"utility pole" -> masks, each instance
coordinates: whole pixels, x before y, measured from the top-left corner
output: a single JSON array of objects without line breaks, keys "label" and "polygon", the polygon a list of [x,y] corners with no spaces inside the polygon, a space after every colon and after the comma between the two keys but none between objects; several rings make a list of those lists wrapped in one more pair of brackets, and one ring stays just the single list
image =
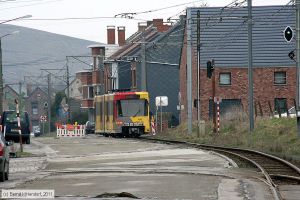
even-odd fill
[{"label": "utility pole", "polygon": [[51,124],[51,76],[50,72],[47,76],[48,86],[48,133],[52,132],[51,131],[51,126],[50,128]]},{"label": "utility pole", "polygon": [[[215,101],[214,101],[216,96],[215,92],[216,88],[215,79],[215,74],[213,71],[212,76],[212,109],[213,125],[213,133],[214,133],[218,132],[216,130],[216,110]],[[214,65],[213,63],[212,61],[212,65]]]},{"label": "utility pole", "polygon": [[141,90],[143,91],[147,91],[147,83],[146,66],[146,48],[144,32],[142,36],[141,51],[141,61],[142,59],[141,66]]},{"label": "utility pole", "polygon": [[201,115],[200,106],[200,10],[198,10],[197,13],[197,137],[200,137],[200,113]]},{"label": "utility pole", "polygon": [[252,60],[253,62],[252,51],[252,0],[247,0],[248,6],[248,87],[249,87],[248,91],[249,113],[249,127],[250,133],[252,133],[254,129],[254,120],[253,101],[253,65]]},{"label": "utility pole", "polygon": [[2,48],[1,37],[0,40],[0,115],[2,115],[3,111],[3,85],[4,85],[3,81],[3,77],[2,64]]},{"label": "utility pole", "polygon": [[69,68],[68,61],[68,57],[66,57],[67,61],[66,65],[67,81],[67,100],[66,102],[68,106],[68,117],[67,122],[70,123],[71,116],[70,112],[71,113],[70,98],[70,89],[69,74]]},{"label": "utility pole", "polygon": [[19,85],[19,96],[18,94],[19,102],[18,100],[19,104],[19,109],[21,110],[22,109],[21,105],[22,107],[21,103],[22,103],[21,99],[22,97],[21,96],[22,84],[20,80]]},{"label": "utility pole", "polygon": [[136,61],[134,58],[131,62],[131,89],[132,91],[136,91],[136,84],[137,86],[136,81]]},{"label": "utility pole", "polygon": [[297,63],[296,61],[297,71],[297,92],[296,90],[297,107],[296,112],[297,110],[297,128],[298,138],[300,138],[300,115],[298,114],[300,107],[299,109],[300,101],[300,76],[299,78],[300,74],[300,0],[296,0],[296,55]]},{"label": "utility pole", "polygon": [[187,105],[188,109],[187,111],[188,129],[188,133],[191,134],[192,132],[192,56],[192,49],[191,44],[192,40],[191,33],[191,10],[189,9],[187,9],[187,54],[186,52],[187,58]]}]

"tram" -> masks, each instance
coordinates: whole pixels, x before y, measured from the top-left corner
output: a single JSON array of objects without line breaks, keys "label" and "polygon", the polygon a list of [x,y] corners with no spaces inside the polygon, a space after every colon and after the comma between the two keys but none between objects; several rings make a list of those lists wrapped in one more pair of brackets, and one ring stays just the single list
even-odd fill
[{"label": "tram", "polygon": [[95,112],[95,134],[101,134],[105,136],[122,137],[138,137],[143,134],[148,134],[150,131],[149,103],[149,96],[148,92],[137,92],[128,91],[124,92],[116,92],[109,94],[99,95],[95,96],[94,102]]}]

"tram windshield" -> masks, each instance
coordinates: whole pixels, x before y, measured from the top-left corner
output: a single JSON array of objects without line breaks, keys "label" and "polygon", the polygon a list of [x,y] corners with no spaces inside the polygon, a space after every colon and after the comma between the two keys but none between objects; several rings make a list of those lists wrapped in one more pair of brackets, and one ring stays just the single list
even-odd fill
[{"label": "tram windshield", "polygon": [[148,104],[147,100],[143,99],[132,99],[128,100],[121,100],[117,102],[118,108],[118,115],[121,117],[128,117],[143,116],[147,116],[148,110],[147,108]]}]

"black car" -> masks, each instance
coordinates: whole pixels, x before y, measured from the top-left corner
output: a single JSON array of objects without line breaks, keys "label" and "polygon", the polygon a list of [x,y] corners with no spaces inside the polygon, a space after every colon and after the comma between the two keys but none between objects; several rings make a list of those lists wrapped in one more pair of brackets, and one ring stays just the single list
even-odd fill
[{"label": "black car", "polygon": [[86,122],[85,132],[86,134],[90,134],[95,133],[95,122],[91,122],[90,121]]},{"label": "black car", "polygon": [[0,133],[0,182],[5,182],[3,181],[8,180],[9,172],[9,148],[8,146],[12,143],[6,142],[6,141],[2,133]]},{"label": "black car", "polygon": [[[20,139],[18,124],[17,116],[16,111],[11,110],[9,111],[4,111],[1,118],[2,132],[6,140],[6,141],[10,141],[19,142],[19,137]],[[30,144],[30,125],[29,116],[27,112],[20,112],[21,131],[22,137],[22,143]]]}]

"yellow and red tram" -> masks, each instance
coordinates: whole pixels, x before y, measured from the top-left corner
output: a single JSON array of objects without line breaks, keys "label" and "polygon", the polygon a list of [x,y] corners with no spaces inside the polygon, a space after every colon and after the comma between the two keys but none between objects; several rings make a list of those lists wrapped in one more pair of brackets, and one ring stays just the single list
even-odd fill
[{"label": "yellow and red tram", "polygon": [[115,93],[100,95],[95,96],[94,104],[95,110],[95,134],[102,134],[105,136],[132,137],[137,137],[143,134],[146,134],[150,132],[149,102],[149,96],[148,92],[115,92]]}]

